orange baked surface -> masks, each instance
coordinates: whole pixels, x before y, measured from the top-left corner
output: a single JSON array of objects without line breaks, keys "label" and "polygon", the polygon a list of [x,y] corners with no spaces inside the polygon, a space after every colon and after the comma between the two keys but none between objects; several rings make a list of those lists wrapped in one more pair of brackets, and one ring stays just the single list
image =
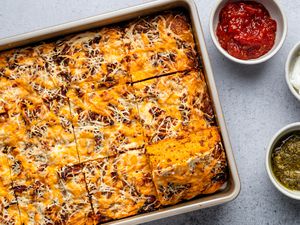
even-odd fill
[{"label": "orange baked surface", "polygon": [[227,180],[227,164],[219,130],[216,124],[213,108],[203,72],[200,68],[193,35],[188,18],[183,12],[171,11],[157,15],[144,17],[130,22],[72,35],[52,41],[2,52],[0,56],[0,224],[10,225],[87,224],[98,224],[154,210],[205,194],[215,193]]}]

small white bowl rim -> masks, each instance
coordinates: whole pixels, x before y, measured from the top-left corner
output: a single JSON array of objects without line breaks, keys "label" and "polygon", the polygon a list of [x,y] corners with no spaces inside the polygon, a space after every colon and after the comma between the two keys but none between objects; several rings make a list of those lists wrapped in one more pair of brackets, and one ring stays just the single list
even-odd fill
[{"label": "small white bowl rim", "polygon": [[300,101],[300,94],[296,92],[296,90],[292,84],[291,85],[290,78],[290,72],[293,72],[289,70],[292,60],[294,59],[293,56],[297,50],[300,51],[300,42],[298,42],[292,49],[289,54],[287,58],[287,60],[285,66],[285,76],[287,84],[290,90],[295,97]]},{"label": "small white bowl rim", "polygon": [[267,54],[260,57],[260,58],[248,60],[242,60],[234,57],[230,55],[227,51],[222,48],[219,42],[216,37],[215,31],[213,27],[213,21],[215,16],[219,16],[215,14],[219,5],[225,0],[218,0],[213,8],[213,9],[210,16],[210,33],[214,44],[217,48],[224,56],[233,61],[237,63],[248,65],[260,64],[268,60],[274,56],[281,48],[282,47],[287,35],[287,28],[288,30],[287,20],[285,14],[277,1],[278,0],[272,0],[278,8],[282,16],[283,20],[283,30],[282,37],[277,46],[273,49]]},{"label": "small white bowl rim", "polygon": [[281,184],[277,180],[275,176],[272,171],[271,166],[271,162],[270,160],[271,154],[273,150],[272,146],[273,146],[276,139],[282,135],[285,135],[285,132],[290,129],[293,128],[299,127],[299,131],[300,129],[300,122],[296,122],[288,125],[282,128],[274,135],[269,143],[269,144],[266,151],[266,162],[265,160],[266,168],[267,172],[270,179],[274,186],[282,193],[287,196],[296,200],[300,200],[300,191],[293,191],[288,189]]}]

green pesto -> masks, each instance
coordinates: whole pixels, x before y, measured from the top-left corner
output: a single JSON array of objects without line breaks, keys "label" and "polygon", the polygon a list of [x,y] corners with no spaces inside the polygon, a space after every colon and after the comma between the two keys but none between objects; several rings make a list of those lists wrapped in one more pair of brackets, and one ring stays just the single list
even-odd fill
[{"label": "green pesto", "polygon": [[292,133],[280,140],[277,145],[274,149],[272,153],[272,166],[273,172],[276,177],[279,181],[282,184],[289,189],[294,190],[300,190],[300,133]]}]

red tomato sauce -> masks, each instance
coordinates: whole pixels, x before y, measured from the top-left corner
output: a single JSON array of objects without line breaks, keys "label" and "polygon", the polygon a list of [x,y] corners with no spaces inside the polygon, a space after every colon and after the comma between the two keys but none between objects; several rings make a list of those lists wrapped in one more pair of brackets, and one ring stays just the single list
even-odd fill
[{"label": "red tomato sauce", "polygon": [[270,51],[274,44],[276,35],[277,26],[276,21],[271,18],[269,13],[263,5],[259,3],[251,1],[241,1],[237,2],[228,2],[221,11],[219,17],[219,23],[217,29],[217,34],[219,42],[224,49],[231,55],[239,59],[245,60],[258,58]]}]

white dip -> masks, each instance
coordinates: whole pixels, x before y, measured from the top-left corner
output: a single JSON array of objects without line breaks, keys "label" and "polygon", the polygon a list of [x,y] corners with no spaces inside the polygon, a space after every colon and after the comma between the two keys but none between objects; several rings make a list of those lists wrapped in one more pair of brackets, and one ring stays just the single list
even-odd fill
[{"label": "white dip", "polygon": [[296,59],[294,67],[292,71],[292,72],[290,80],[291,83],[298,92],[300,95],[300,53],[299,51],[298,57]]}]

